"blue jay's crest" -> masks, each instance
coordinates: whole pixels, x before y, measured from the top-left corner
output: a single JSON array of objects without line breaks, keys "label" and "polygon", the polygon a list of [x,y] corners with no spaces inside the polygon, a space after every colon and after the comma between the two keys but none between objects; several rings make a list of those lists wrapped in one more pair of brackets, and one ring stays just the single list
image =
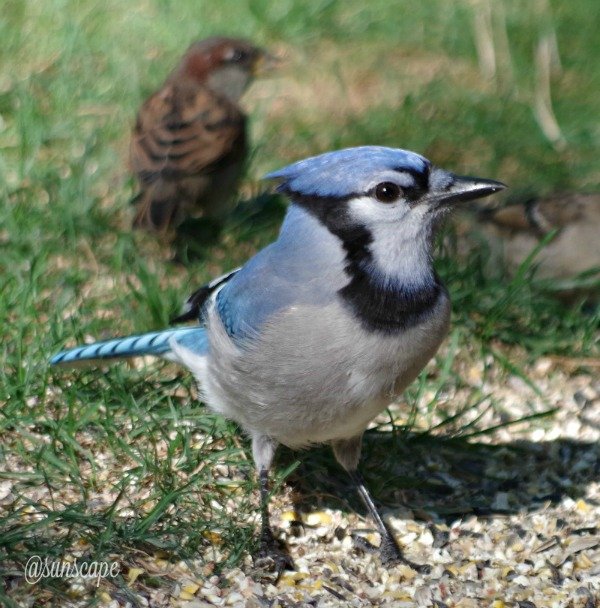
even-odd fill
[{"label": "blue jay's crest", "polygon": [[336,198],[341,199],[364,193],[378,174],[391,171],[405,172],[412,175],[418,183],[427,182],[430,165],[429,161],[420,155],[410,151],[377,146],[364,146],[330,152],[300,161],[266,175],[266,179],[281,179],[280,191],[298,194],[302,196],[314,196],[322,198]]}]

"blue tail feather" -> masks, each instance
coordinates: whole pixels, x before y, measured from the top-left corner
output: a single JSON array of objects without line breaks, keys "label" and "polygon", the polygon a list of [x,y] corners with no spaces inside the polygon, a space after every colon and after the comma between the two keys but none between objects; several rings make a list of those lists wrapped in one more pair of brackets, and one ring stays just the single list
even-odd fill
[{"label": "blue tail feather", "polygon": [[52,357],[50,361],[50,365],[71,365],[86,361],[103,360],[149,355],[167,357],[171,353],[170,340],[174,338],[200,354],[206,349],[207,342],[205,328],[197,327],[187,327],[183,328],[170,329],[125,337],[111,339],[94,343],[89,345],[83,345],[62,351]]}]

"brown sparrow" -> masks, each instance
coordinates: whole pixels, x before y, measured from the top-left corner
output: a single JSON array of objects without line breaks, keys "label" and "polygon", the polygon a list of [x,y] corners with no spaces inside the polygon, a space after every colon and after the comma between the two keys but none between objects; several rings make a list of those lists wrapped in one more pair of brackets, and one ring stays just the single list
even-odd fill
[{"label": "brown sparrow", "polygon": [[258,67],[271,56],[245,40],[216,37],[193,43],[160,89],[146,100],[139,111],[130,145],[130,164],[140,186],[140,192],[134,200],[137,211],[132,225],[163,233],[178,226],[187,217],[196,215],[217,216],[224,211],[234,195],[240,178],[247,152],[246,118],[238,103]]},{"label": "brown sparrow", "polygon": [[[532,265],[535,269],[535,277],[549,282],[549,286],[557,295],[569,299],[572,294],[600,292],[600,193],[585,194],[581,193],[566,193],[531,199],[523,203],[510,204],[504,207],[479,210],[477,225],[464,225],[458,228],[470,242],[476,234],[483,235],[490,248],[493,263],[503,261],[510,273],[514,274],[536,247],[540,247],[533,257]],[[575,280],[582,272],[587,274]]]}]

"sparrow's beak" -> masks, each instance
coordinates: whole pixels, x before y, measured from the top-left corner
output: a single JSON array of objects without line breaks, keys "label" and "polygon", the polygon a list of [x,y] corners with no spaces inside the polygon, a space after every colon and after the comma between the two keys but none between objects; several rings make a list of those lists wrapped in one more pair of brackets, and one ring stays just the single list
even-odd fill
[{"label": "sparrow's beak", "polygon": [[252,67],[252,76],[257,77],[267,75],[276,69],[279,68],[282,63],[282,59],[264,50],[262,50],[257,56]]},{"label": "sparrow's beak", "polygon": [[458,176],[452,174],[446,173],[449,178],[445,184],[440,184],[439,189],[434,188],[430,189],[429,202],[436,206],[449,205],[458,202],[468,201],[485,197],[507,188],[505,184],[495,180]]}]

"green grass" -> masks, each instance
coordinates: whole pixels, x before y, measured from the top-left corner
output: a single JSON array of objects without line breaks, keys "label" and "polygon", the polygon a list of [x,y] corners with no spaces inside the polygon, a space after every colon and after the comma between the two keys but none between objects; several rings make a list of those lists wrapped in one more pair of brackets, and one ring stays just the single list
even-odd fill
[{"label": "green grass", "polygon": [[[4,0],[0,18],[0,322],[4,330],[0,376],[0,482],[10,487],[10,496],[0,504],[0,574],[5,578],[5,593],[28,594],[20,575],[23,563],[33,554],[64,556],[80,544],[85,558],[117,557],[124,566],[135,566],[142,555],[162,555],[174,561],[202,556],[219,568],[235,564],[253,547],[254,479],[245,441],[239,439],[234,426],[213,415],[192,399],[192,380],[180,370],[155,364],[143,371],[118,365],[105,370],[68,372],[48,369],[47,357],[66,343],[162,327],[191,289],[215,274],[239,264],[274,237],[282,206],[270,201],[259,214],[246,202],[201,260],[187,267],[172,265],[168,248],[129,229],[133,188],[126,166],[128,135],[138,103],[161,82],[190,40],[221,32],[249,37],[288,57],[280,75],[256,84],[248,96],[254,149],[242,199],[266,189],[257,180],[264,172],[310,154],[348,145],[379,144],[415,149],[448,169],[505,180],[515,193],[599,189],[600,40],[597,34],[600,6],[595,0],[553,2],[554,14],[536,14],[532,3],[504,1],[509,57],[501,53],[502,21],[495,11],[492,34],[498,51],[498,73],[482,75],[473,36],[473,10],[467,2],[314,1],[309,3],[251,0],[99,2],[93,0],[40,2]],[[544,354],[598,357],[599,311],[564,307],[535,286],[526,267],[512,282],[485,277],[483,254],[459,263],[445,250],[438,264],[454,298],[454,322],[449,349],[438,357],[442,372],[424,374],[408,394],[409,403],[418,403],[420,394],[461,384],[454,357],[491,358],[493,367],[524,377],[524,364]],[[549,26],[555,28],[561,63],[552,78],[553,107],[565,144],[548,141],[533,112],[536,87],[535,46]],[[69,597],[67,582],[47,580],[35,588],[40,597]],[[489,402],[473,388],[469,408]],[[426,420],[437,405],[434,398],[425,412],[413,412]],[[146,585],[169,585],[169,580],[142,580]],[[447,428],[461,423],[449,410]],[[482,431],[465,423],[463,434]],[[123,577],[113,583],[122,590],[128,588]],[[214,506],[235,501],[235,509]],[[215,473],[227,466],[229,475]]]}]

